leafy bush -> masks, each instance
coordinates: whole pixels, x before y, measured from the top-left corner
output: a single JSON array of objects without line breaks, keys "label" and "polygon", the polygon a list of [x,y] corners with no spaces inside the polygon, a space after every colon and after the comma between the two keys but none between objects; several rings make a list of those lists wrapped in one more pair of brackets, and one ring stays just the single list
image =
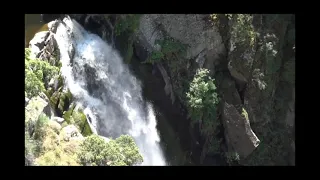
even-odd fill
[{"label": "leafy bush", "polygon": [[218,95],[216,92],[216,87],[214,83],[214,79],[209,76],[209,70],[205,69],[199,69],[194,77],[193,81],[190,84],[189,92],[187,92],[188,107],[189,111],[188,111],[192,121],[192,126],[198,122],[203,124],[202,132],[207,133],[215,129],[218,124],[216,120],[216,113],[217,105],[219,101],[218,99]]},{"label": "leafy bush", "polygon": [[43,92],[45,91],[45,87],[54,76],[58,74],[59,70],[59,68],[54,66],[52,66],[48,63],[47,62],[36,59],[31,59],[30,56],[30,49],[26,48],[25,51],[25,89],[28,97],[30,98],[36,96],[39,92]]},{"label": "leafy bush", "polygon": [[186,47],[187,46],[178,41],[173,39],[174,38],[167,37],[162,40],[156,40],[155,43],[161,46],[161,51],[162,53],[167,55],[171,53],[185,53]]},{"label": "leafy bush", "polygon": [[45,90],[45,88],[43,82],[37,78],[37,76],[31,71],[27,69],[25,71],[25,89],[27,97],[31,98],[38,95],[41,92]]},{"label": "leafy bush", "polygon": [[87,165],[110,166],[129,166],[142,163],[143,159],[139,152],[137,147],[132,138],[132,137],[125,135],[120,136],[118,139],[107,142],[101,137],[96,135],[91,135],[85,139],[81,146],[80,151],[78,155],[80,161],[82,165]]},{"label": "leafy bush", "polygon": [[183,54],[187,52],[186,51],[187,45],[183,44],[180,42],[170,37],[167,37],[162,40],[156,40],[155,43],[156,45],[160,45],[161,47],[161,51],[156,51],[156,50],[151,53],[151,55],[146,62],[146,63],[150,63],[152,64],[161,61],[162,58],[171,59],[174,53],[175,54],[179,56],[185,55]]},{"label": "leafy bush", "polygon": [[136,164],[142,163],[143,159],[141,155],[139,154],[139,150],[132,137],[128,135],[123,135],[121,136],[114,141],[120,146],[121,155],[122,153],[125,157],[124,162],[128,165],[130,166]]},{"label": "leafy bush", "polygon": [[248,39],[249,41],[249,45],[252,47],[254,44],[256,36],[256,33],[252,24],[253,16],[248,14],[238,14],[231,17],[234,24],[233,29],[231,32],[234,37],[236,37],[237,41],[240,43],[247,43]]}]

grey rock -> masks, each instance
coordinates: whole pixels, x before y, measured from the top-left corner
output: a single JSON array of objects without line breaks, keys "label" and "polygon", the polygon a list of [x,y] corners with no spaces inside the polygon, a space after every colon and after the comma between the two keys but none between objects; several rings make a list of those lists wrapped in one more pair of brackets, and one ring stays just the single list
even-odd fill
[{"label": "grey rock", "polygon": [[54,121],[59,122],[57,123],[61,124],[65,121],[64,118],[58,117],[52,117],[51,119]]},{"label": "grey rock", "polygon": [[30,136],[32,136],[36,122],[41,114],[43,113],[49,117],[53,114],[50,106],[49,101],[45,94],[42,93],[38,96],[33,98],[29,101],[27,106],[25,108],[25,120],[26,126],[28,129]]},{"label": "grey rock", "polygon": [[55,20],[48,23],[48,28],[50,32],[55,33],[56,33],[57,28],[60,22],[60,20]]},{"label": "grey rock", "polygon": [[84,138],[81,134],[79,130],[78,130],[76,126],[72,125],[69,125],[61,129],[60,137],[63,138],[61,139],[65,141],[78,140],[83,140]]},{"label": "grey rock", "polygon": [[44,31],[36,33],[32,40],[31,40],[29,44],[29,48],[31,49],[31,53],[30,56],[31,58],[35,58],[38,57],[38,56],[40,52],[44,47],[45,46],[45,42],[50,33],[48,32],[50,31]]},{"label": "grey rock", "polygon": [[240,158],[243,159],[245,158],[253,152],[257,147],[260,143],[260,141],[251,128],[250,125],[249,119],[247,119],[241,115],[240,114],[234,106],[226,102],[224,103],[223,114],[222,119],[225,131],[225,134],[228,146],[229,151],[234,151],[239,154]]}]

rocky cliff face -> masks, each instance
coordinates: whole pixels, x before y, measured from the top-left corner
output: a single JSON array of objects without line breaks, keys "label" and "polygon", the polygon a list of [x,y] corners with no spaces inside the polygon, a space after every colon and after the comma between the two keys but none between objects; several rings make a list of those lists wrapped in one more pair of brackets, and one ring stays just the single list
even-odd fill
[{"label": "rocky cliff face", "polygon": [[[157,44],[156,40],[165,38],[169,36],[183,44],[188,44],[186,55],[169,59],[163,63],[171,77],[164,77],[166,83],[171,81],[173,89],[172,94],[176,95],[180,101],[184,102],[184,82],[192,77],[196,68],[203,67],[209,69],[212,76],[216,78],[224,104],[222,112],[223,116],[222,120],[229,151],[235,151],[241,156],[242,163],[265,164],[293,164],[292,156],[287,155],[285,151],[290,151],[293,140],[292,132],[294,124],[294,105],[295,67],[295,22],[294,15],[212,15],[210,20],[209,16],[203,15],[144,15],[140,20],[138,35],[139,42],[150,52],[163,48]],[[262,140],[262,146],[251,157],[247,158],[260,143],[259,136]],[[247,118],[243,118],[242,113],[247,112]],[[233,107],[238,111],[227,111]],[[282,147],[276,145],[280,142]],[[252,131],[249,121],[252,125]],[[266,154],[258,154],[262,152]]]},{"label": "rocky cliff face", "polygon": [[[219,106],[219,120],[223,126],[225,139],[227,145],[226,154],[236,154],[236,160],[242,164],[251,165],[281,165],[294,164],[294,140],[295,68],[295,15],[238,15],[222,14],[218,15],[146,14],[138,18],[138,26],[133,16],[125,15],[71,15],[86,27],[92,25],[90,29],[115,45],[126,59],[130,59],[134,53],[142,62],[151,62],[162,74],[165,84],[165,90],[172,102],[179,101],[186,107],[186,94],[189,84],[198,68],[205,68],[210,70],[210,74],[216,81],[221,102]],[[116,42],[128,42],[123,45]]]},{"label": "rocky cliff face", "polygon": [[293,152],[290,146],[294,140],[293,132],[294,120],[294,106],[295,100],[294,96],[295,78],[295,19],[294,15],[255,15],[251,16],[245,15],[232,16],[228,21],[229,29],[223,29],[230,33],[224,38],[230,40],[225,44],[228,48],[228,68],[238,87],[238,91],[242,92],[243,100],[243,106],[247,111],[253,129],[262,140],[262,144],[246,163],[270,165],[279,165],[294,164],[294,159],[292,155],[288,155]]}]

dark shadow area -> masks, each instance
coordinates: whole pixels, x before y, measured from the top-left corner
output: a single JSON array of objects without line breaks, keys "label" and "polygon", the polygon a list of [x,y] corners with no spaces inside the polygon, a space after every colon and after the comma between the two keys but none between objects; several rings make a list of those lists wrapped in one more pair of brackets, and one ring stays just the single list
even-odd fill
[{"label": "dark shadow area", "polygon": [[132,73],[141,81],[143,90],[142,94],[145,100],[146,101],[151,102],[154,108],[157,119],[157,128],[159,132],[161,139],[161,144],[167,159],[171,165],[194,165],[194,159],[190,159],[189,157],[193,148],[193,141],[189,131],[189,121],[185,114],[181,113],[180,105],[177,103],[172,104],[170,97],[165,94],[164,88],[165,84],[159,71],[149,64],[141,64],[137,58],[133,57],[129,66]]}]

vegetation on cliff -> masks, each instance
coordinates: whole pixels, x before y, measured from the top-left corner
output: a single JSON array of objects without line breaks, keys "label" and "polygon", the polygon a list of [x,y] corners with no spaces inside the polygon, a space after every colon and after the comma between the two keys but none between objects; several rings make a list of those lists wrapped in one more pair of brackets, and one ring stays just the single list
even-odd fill
[{"label": "vegetation on cliff", "polygon": [[[46,62],[39,59],[30,59],[30,49],[25,48],[25,73],[26,77],[25,84],[25,96],[30,99],[26,104],[26,111],[25,146],[25,165],[45,165],[53,166],[57,165],[61,166],[66,165],[70,166],[83,165],[116,166],[123,165],[130,166],[142,163],[143,159],[132,137],[127,135],[123,135],[114,140],[107,141],[103,138],[97,135],[93,135],[85,115],[80,107],[76,107],[76,102],[73,102],[73,98],[70,91],[65,91],[63,87],[63,80],[61,75],[59,75],[59,67],[53,66]],[[49,83],[55,81],[58,87],[54,87]],[[52,109],[54,114],[50,114]],[[60,117],[54,117],[55,114]]]},{"label": "vegetation on cliff", "polygon": [[282,165],[295,164],[292,161],[292,141],[294,141],[294,135],[292,135],[292,127],[286,123],[292,102],[295,83],[295,54],[294,50],[295,42],[295,24],[294,15],[286,14],[250,14],[215,14],[211,16],[213,22],[219,29],[220,33],[225,41],[225,46],[228,52],[227,60],[232,69],[235,69],[247,79],[250,80],[246,89],[246,100],[244,106],[247,110],[247,115],[251,121],[252,128],[260,139],[261,143],[253,154],[241,163],[247,165]]},{"label": "vegetation on cliff", "polygon": [[130,166],[139,164],[143,162],[143,157],[139,154],[139,150],[131,136],[126,135],[122,135],[118,138],[114,140],[110,139],[107,143],[106,140],[99,136],[95,135],[91,135],[85,139],[81,145],[81,150],[78,156],[82,165],[87,165],[110,166]]},{"label": "vegetation on cliff", "polygon": [[[166,37],[155,41],[155,50],[149,53],[149,57],[144,63],[152,64],[161,62],[168,71],[174,92],[182,104],[186,106],[191,120],[191,125],[200,130],[203,142],[199,144],[202,149],[200,165],[205,156],[210,153],[221,153],[221,139],[216,138],[220,128],[220,102],[224,102],[227,97],[220,96],[220,81],[230,77],[231,81],[236,84],[238,93],[234,96],[241,96],[242,102],[237,104],[237,110],[251,125],[253,130],[262,142],[253,153],[245,159],[240,159],[238,153],[223,150],[227,162],[231,165],[236,162],[245,165],[285,165],[292,164],[292,142],[294,142],[294,129],[288,125],[288,115],[294,111],[295,65],[295,28],[294,15],[238,14],[214,14],[210,16],[214,26],[218,27],[226,51],[219,63],[215,64],[213,69],[199,69],[194,59],[184,59],[187,46],[163,32]],[[59,77],[59,68],[37,60],[26,59],[26,97],[31,98],[36,96],[41,92],[45,92],[50,100],[50,106],[65,120],[61,125],[61,129],[56,125],[50,125],[44,115],[39,116],[33,136],[26,132],[26,149],[25,154],[29,159],[36,158],[35,163],[39,165],[51,164],[84,165],[130,165],[139,164],[143,160],[131,137],[125,135],[113,140],[107,141],[99,136],[93,135],[81,108],[76,110],[72,95],[66,90],[62,90],[63,82],[56,90],[48,85],[50,80],[55,77]],[[140,15],[117,15],[115,21],[114,32],[120,42],[120,47],[116,47],[122,52],[125,61],[130,63],[133,53],[133,44],[136,32],[139,28]],[[62,129],[73,124],[85,138],[69,146],[67,142],[60,139]],[[234,74],[230,75],[230,71],[235,71],[243,76],[244,88],[239,88],[240,84]],[[78,147],[71,149],[76,151],[69,151],[67,147]],[[53,150],[52,146],[56,146]]]},{"label": "vegetation on cliff", "polygon": [[124,15],[116,16],[115,28],[114,29],[115,35],[119,37],[124,40],[124,42],[120,42],[121,48],[121,52],[123,52],[124,60],[125,62],[129,63],[133,55],[133,43],[135,39],[135,33],[138,29],[139,27],[139,23],[141,15],[142,14],[126,14],[128,15]]},{"label": "vegetation on cliff", "polygon": [[157,45],[161,47],[161,50],[154,50],[149,57],[144,63],[151,63],[151,64],[159,62],[162,60],[171,61],[177,61],[179,57],[183,56],[186,52],[187,45],[185,45],[178,41],[172,38],[172,37],[167,36],[162,40],[157,40],[155,41],[155,45]]},{"label": "vegetation on cliff", "polygon": [[44,92],[48,84],[51,79],[52,78],[57,75],[59,71],[59,67],[52,66],[48,63],[47,62],[36,59],[30,59],[30,49],[26,48],[25,51],[25,90],[28,98],[31,98],[35,96],[40,92]]},{"label": "vegetation on cliff", "polygon": [[[294,109],[295,63],[295,28],[294,15],[240,14],[214,14],[209,17],[212,26],[217,27],[226,51],[214,62],[208,57],[204,57],[205,61],[202,67],[211,67],[209,75],[216,79],[216,92],[229,91],[222,88],[222,84],[234,88],[228,93],[223,93],[220,97],[223,104],[228,99],[237,110],[241,114],[250,122],[252,129],[261,142],[257,148],[250,156],[240,160],[239,155],[235,152],[228,152],[230,148],[224,148],[226,160],[231,164],[235,162],[245,165],[285,165],[292,164],[292,144],[294,140],[293,129],[288,121],[293,121],[289,116]],[[147,42],[155,48],[144,63],[162,63],[169,74],[175,96],[182,104],[187,106],[191,119],[191,124],[199,123],[202,135],[201,139],[205,139],[211,143],[201,143],[202,148],[206,149],[206,144],[213,144],[208,147],[219,147],[220,139],[209,141],[211,135],[216,135],[218,129],[212,128],[211,124],[220,122],[219,116],[206,119],[211,121],[205,121],[202,107],[210,107],[215,105],[219,112],[222,112],[214,102],[209,102],[205,105],[200,104],[205,100],[211,98],[213,92],[204,88],[201,90],[200,86],[210,80],[202,80],[203,83],[199,82],[198,66],[195,62],[196,57],[187,60],[182,54],[187,49],[176,39],[169,37],[171,25],[175,26],[177,22],[173,20],[171,24],[165,16],[150,16],[146,22],[155,17],[154,22],[159,25],[159,34],[163,34],[165,39]],[[190,20],[187,15],[179,18]],[[190,32],[180,30],[188,36]],[[156,17],[161,17],[166,20],[161,21]],[[212,148],[218,151],[223,150],[218,148]],[[198,87],[198,91],[191,87]],[[180,40],[185,37],[178,36]],[[171,33],[176,34],[177,30]],[[213,113],[218,111],[209,111]]]},{"label": "vegetation on cliff", "polygon": [[186,95],[188,100],[189,113],[192,121],[191,125],[193,126],[195,123],[199,123],[200,131],[205,134],[208,134],[214,132],[218,124],[217,117],[217,105],[219,101],[217,92],[216,91],[216,87],[213,79],[209,75],[209,70],[205,69],[199,69],[196,74],[193,80],[190,84],[190,88]]}]

